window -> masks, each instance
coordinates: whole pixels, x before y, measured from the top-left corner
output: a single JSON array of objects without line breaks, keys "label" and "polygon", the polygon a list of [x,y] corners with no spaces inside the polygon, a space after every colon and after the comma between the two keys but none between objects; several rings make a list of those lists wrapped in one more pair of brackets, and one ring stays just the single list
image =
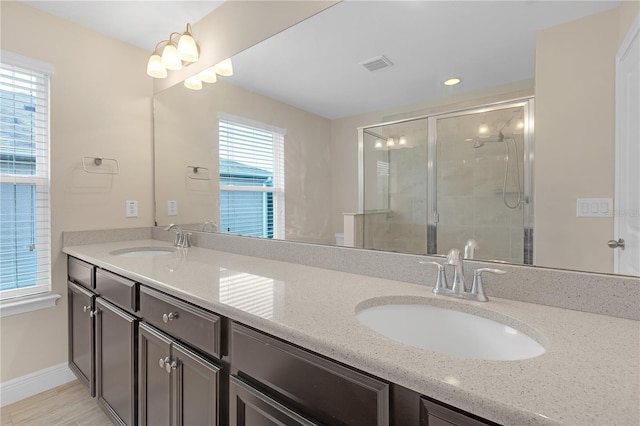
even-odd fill
[{"label": "window", "polygon": [[220,194],[220,231],[233,234],[270,238],[284,238],[284,142],[285,130],[239,118],[221,114],[219,122],[219,162]]},{"label": "window", "polygon": [[49,201],[49,85],[50,67],[3,51],[0,66],[0,300],[50,292],[50,224]]}]

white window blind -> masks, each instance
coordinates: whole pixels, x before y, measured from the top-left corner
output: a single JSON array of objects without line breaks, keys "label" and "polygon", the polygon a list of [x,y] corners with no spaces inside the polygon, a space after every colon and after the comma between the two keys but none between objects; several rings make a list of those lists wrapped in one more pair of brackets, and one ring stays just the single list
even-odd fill
[{"label": "white window blind", "polygon": [[221,114],[219,121],[220,231],[233,234],[271,238],[284,238],[284,142],[285,130],[240,118]]},{"label": "white window blind", "polygon": [[[49,197],[49,77],[50,73],[43,72],[42,66],[34,61],[3,52],[0,67],[0,300],[8,299],[50,291],[50,220]],[[33,62],[35,71],[24,66]]]}]

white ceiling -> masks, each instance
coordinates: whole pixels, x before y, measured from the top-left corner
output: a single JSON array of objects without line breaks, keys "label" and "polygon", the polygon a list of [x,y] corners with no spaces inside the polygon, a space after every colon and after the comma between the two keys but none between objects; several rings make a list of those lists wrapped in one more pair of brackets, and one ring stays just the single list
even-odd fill
[{"label": "white ceiling", "polygon": [[187,23],[194,24],[224,2],[222,1],[193,1],[189,0],[171,1],[139,0],[132,1],[126,0],[61,0],[44,0],[38,1],[20,0],[26,4],[108,36],[147,50],[151,52],[159,41],[167,39],[171,32],[184,32]]},{"label": "white ceiling", "polygon": [[[507,83],[534,78],[535,31],[618,6],[621,1],[548,1],[526,0],[496,1],[396,1],[345,1],[234,56],[234,76],[227,79],[232,83],[331,119],[458,94]],[[173,31],[182,31],[186,22],[194,23],[223,2],[215,1],[22,1],[26,3],[110,36],[151,51],[157,42],[165,38]],[[391,67],[372,73],[359,63],[383,54],[395,64]],[[451,76],[461,77],[463,81],[459,86],[447,87],[441,83]]]}]

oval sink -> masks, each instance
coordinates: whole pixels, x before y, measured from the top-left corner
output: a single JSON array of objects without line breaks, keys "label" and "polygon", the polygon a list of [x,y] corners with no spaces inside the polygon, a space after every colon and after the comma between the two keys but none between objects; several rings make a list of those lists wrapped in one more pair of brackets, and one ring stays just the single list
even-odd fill
[{"label": "oval sink", "polygon": [[128,248],[116,250],[109,253],[109,254],[117,256],[130,257],[137,257],[154,256],[168,254],[176,252],[176,248],[170,247],[135,247],[133,248]]},{"label": "oval sink", "polygon": [[536,357],[544,353],[545,349],[542,345],[527,335],[511,327],[492,320],[460,311],[421,304],[388,304],[363,309],[357,313],[357,318],[362,324],[391,339],[420,348],[470,359],[497,360],[518,360]]}]

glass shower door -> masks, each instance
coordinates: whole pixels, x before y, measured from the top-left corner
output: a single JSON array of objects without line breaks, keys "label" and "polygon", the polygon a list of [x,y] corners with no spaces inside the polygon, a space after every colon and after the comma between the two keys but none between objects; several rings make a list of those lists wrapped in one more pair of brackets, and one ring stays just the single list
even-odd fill
[{"label": "glass shower door", "polygon": [[471,239],[478,244],[474,254],[475,259],[497,260],[515,263],[530,263],[532,228],[528,226],[530,206],[528,169],[531,165],[524,160],[529,149],[528,118],[530,100],[432,117],[432,147],[436,164],[432,167],[431,204],[430,227],[435,228],[435,247],[431,243],[430,252],[444,254],[452,248],[463,249]]}]

